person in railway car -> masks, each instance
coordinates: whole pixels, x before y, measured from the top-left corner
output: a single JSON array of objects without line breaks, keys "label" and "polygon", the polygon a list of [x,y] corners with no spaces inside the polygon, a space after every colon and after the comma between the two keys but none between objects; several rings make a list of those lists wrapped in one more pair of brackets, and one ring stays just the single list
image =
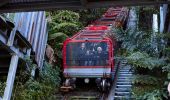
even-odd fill
[{"label": "person in railway car", "polygon": [[102,47],[98,46],[100,47],[97,47],[97,51],[95,55],[95,59],[96,59],[95,65],[100,66],[104,65],[105,63],[105,58],[104,60],[105,57]]},{"label": "person in railway car", "polygon": [[79,49],[78,50],[78,54],[79,62],[79,66],[84,66],[85,64],[85,58],[84,58],[87,50],[86,49],[85,43],[82,43]]},{"label": "person in railway car", "polygon": [[92,66],[93,64],[92,60],[93,54],[90,50],[87,50],[85,56],[85,61],[86,59],[85,64],[85,66]]},{"label": "person in railway car", "polygon": [[99,43],[93,43],[92,49],[93,47],[92,51],[93,49],[93,52],[97,51],[97,47],[99,47]]}]

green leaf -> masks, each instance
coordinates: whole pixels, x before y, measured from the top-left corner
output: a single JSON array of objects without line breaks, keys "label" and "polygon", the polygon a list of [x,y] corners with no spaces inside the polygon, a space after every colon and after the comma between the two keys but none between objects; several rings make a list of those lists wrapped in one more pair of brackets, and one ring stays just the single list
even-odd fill
[{"label": "green leaf", "polygon": [[57,38],[61,36],[69,37],[67,35],[61,32],[57,32],[59,33],[50,34],[49,36],[49,40],[52,40]]},{"label": "green leaf", "polygon": [[167,76],[168,78],[169,80],[170,78],[170,74],[169,72]]},{"label": "green leaf", "polygon": [[53,17],[53,21],[56,21],[60,23],[67,22],[71,22],[72,23],[80,21],[79,20],[79,14],[72,11],[64,10],[62,10],[57,13],[59,14],[57,14]]}]

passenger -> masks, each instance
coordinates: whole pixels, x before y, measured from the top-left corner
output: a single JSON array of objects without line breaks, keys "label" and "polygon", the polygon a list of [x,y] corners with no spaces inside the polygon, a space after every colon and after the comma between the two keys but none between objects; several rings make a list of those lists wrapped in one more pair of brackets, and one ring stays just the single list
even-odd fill
[{"label": "passenger", "polygon": [[92,56],[93,54],[89,51],[91,50],[87,50],[85,57],[86,60],[85,63],[86,66],[92,66]]},{"label": "passenger", "polygon": [[104,55],[105,57],[103,50],[102,52],[102,48],[101,47],[97,47],[97,50],[95,58],[96,58],[96,61],[95,65],[102,66],[106,63],[104,63],[105,61],[104,57],[105,59]]},{"label": "passenger", "polygon": [[93,51],[97,51],[97,47],[99,47],[99,44],[98,43],[94,43],[93,46]]},{"label": "passenger", "polygon": [[86,50],[85,43],[82,43],[81,46],[78,51],[79,65],[80,66],[84,66],[85,64],[85,58]]}]

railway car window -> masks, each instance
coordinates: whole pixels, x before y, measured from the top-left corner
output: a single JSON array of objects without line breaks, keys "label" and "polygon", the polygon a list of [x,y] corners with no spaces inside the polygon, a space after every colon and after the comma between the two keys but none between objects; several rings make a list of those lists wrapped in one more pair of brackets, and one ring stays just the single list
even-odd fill
[{"label": "railway car window", "polygon": [[107,66],[108,64],[109,57],[108,50],[108,46],[106,42],[89,42],[83,43],[78,42],[74,43],[71,43],[67,44],[66,49],[66,62],[67,66]]}]

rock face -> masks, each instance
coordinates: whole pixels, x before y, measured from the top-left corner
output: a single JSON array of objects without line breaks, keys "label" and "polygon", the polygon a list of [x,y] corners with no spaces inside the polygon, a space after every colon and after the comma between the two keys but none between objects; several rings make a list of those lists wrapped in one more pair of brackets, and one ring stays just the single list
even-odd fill
[{"label": "rock face", "polygon": [[46,51],[46,55],[48,59],[50,64],[53,64],[51,63],[55,62],[54,51],[50,45],[47,45]]}]

